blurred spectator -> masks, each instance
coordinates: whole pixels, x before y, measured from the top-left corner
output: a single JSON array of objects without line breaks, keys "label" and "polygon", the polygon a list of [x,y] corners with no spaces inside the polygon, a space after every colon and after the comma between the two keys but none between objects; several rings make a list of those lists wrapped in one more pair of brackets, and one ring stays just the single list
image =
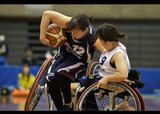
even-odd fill
[{"label": "blurred spectator", "polygon": [[25,48],[26,55],[25,56],[25,57],[22,58],[22,64],[36,65],[37,65],[37,62],[38,60],[36,56],[33,56],[33,51],[31,47],[29,47]]},{"label": "blurred spectator", "polygon": [[22,73],[19,73],[18,76],[18,89],[21,90],[26,90],[31,88],[33,83],[35,79],[35,76],[30,73],[30,68],[28,64],[24,64],[23,66]]},{"label": "blurred spectator", "polygon": [[8,47],[6,42],[5,41],[5,35],[1,34],[0,35],[0,65],[8,65],[6,61],[6,57],[8,53]]},{"label": "blurred spectator", "polygon": [[10,101],[10,96],[9,98],[10,92],[8,88],[4,86],[4,87],[1,88],[0,95],[0,103],[5,104],[9,103]]},{"label": "blurred spectator", "polygon": [[57,52],[57,48],[55,47],[49,47],[49,51],[48,49],[47,52],[45,54],[45,58],[48,58],[54,56]]}]

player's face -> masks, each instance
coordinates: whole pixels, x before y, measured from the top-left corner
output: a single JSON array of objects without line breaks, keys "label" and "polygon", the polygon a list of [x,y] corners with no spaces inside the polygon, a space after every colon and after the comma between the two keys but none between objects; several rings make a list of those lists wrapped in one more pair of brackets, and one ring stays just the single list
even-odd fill
[{"label": "player's face", "polygon": [[76,39],[80,39],[87,35],[88,33],[88,29],[87,28],[83,31],[79,29],[75,29],[71,30],[71,32],[72,36]]},{"label": "player's face", "polygon": [[106,42],[99,38],[100,40],[100,41],[105,49],[109,51],[113,50],[117,45],[118,47],[118,42],[110,41],[106,41]]},{"label": "player's face", "polygon": [[109,50],[111,46],[111,42],[110,41],[106,41],[106,42],[101,39],[102,38],[98,38],[100,39],[100,41],[105,49]]}]

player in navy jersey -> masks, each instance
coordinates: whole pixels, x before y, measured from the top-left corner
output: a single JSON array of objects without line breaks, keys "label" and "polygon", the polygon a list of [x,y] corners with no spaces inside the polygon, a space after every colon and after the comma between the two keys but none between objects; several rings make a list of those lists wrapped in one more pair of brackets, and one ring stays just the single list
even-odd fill
[{"label": "player in navy jersey", "polygon": [[[58,25],[65,27],[67,30],[67,41],[63,46],[59,47],[58,52],[58,56],[56,57],[56,61],[53,62],[50,72],[46,77],[47,81],[47,83],[51,97],[54,102],[57,109],[58,110],[72,110],[71,91],[70,85],[72,81],[73,82],[86,71],[87,65],[93,57],[96,46],[99,51],[103,52],[104,48],[101,44],[99,39],[93,39],[95,30],[93,26],[90,23],[91,18],[84,14],[79,14],[72,17],[67,16],[55,11],[44,11],[41,22],[40,31],[40,40],[44,45],[49,46],[51,46],[50,45],[49,41],[45,38],[46,31],[50,22],[52,22]],[[63,95],[65,104],[63,104],[63,103],[61,92]]]}]

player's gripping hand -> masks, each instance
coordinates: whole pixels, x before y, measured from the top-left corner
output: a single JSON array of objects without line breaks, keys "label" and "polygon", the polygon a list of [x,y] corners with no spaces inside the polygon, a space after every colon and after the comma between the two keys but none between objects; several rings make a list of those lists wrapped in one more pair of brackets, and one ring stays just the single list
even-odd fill
[{"label": "player's gripping hand", "polygon": [[97,90],[100,86],[105,87],[106,87],[108,83],[107,77],[105,77],[101,79],[98,81]]},{"label": "player's gripping hand", "polygon": [[43,42],[41,43],[47,46],[50,46],[50,44],[49,40],[44,37],[40,37],[40,41]]}]

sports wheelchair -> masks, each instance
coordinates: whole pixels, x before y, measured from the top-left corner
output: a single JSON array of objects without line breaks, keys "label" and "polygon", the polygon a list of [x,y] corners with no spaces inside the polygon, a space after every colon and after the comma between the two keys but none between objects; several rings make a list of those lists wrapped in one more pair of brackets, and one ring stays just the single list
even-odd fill
[{"label": "sports wheelchair", "polygon": [[[98,82],[94,83],[88,87],[86,89],[83,85],[83,88],[79,82],[78,83],[77,81],[78,85],[76,88],[75,92],[73,92],[74,100],[73,102],[74,106],[74,111],[91,111],[95,110],[106,111],[117,111],[121,110],[128,111],[134,110],[135,111],[145,111],[145,104],[142,96],[138,90],[136,89],[136,85],[142,85],[140,84],[135,84],[139,82],[136,80],[132,80],[134,79],[132,76],[131,80],[128,79],[122,82],[109,82],[106,87],[102,87],[100,86],[97,90],[97,86]],[[49,111],[53,110],[53,106],[54,104],[52,100],[50,104],[48,89],[45,76],[46,76],[49,71],[51,70],[50,67],[55,60],[55,56],[47,59],[44,62],[40,68],[36,76],[36,78],[31,88],[25,104],[25,111],[31,111],[36,110],[36,107],[44,91],[45,91],[45,94],[47,102],[47,107]],[[89,64],[86,72],[86,76],[92,77],[96,76],[98,72],[100,67],[99,62],[94,62]]]}]

